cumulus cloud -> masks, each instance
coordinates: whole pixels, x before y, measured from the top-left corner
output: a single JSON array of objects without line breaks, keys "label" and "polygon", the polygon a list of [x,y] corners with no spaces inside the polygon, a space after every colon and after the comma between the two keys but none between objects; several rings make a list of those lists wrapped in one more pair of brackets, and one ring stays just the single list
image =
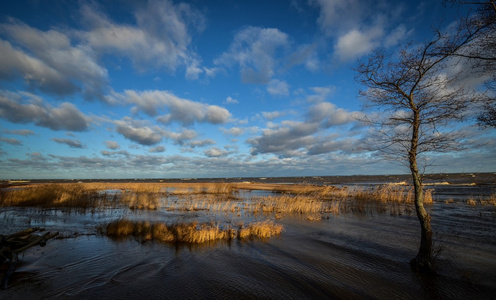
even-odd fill
[{"label": "cumulus cloud", "polygon": [[285,121],[278,128],[270,129],[264,129],[262,132],[262,136],[246,140],[252,146],[251,153],[253,155],[268,153],[271,153],[286,157],[301,155],[300,150],[310,145],[314,144],[317,140],[313,135],[319,130],[319,125],[316,123],[310,123],[289,121]]},{"label": "cumulus cloud", "polygon": [[23,136],[28,136],[36,134],[31,130],[23,129],[21,130],[4,130],[5,133],[18,135]]},{"label": "cumulus cloud", "polygon": [[263,111],[261,113],[264,118],[268,120],[272,120],[276,118],[280,117],[284,115],[282,112],[277,111],[269,112]]},{"label": "cumulus cloud", "polygon": [[285,68],[290,68],[294,66],[303,64],[308,71],[314,72],[318,71],[320,67],[319,64],[320,64],[317,51],[316,52],[317,44],[311,44],[309,45],[301,45],[288,56],[287,61]]},{"label": "cumulus cloud", "polygon": [[[318,7],[320,12],[317,22],[321,29],[328,36],[335,37],[337,41],[334,46],[334,58],[341,62],[353,60],[360,57],[368,53],[379,46],[390,47],[395,45],[410,34],[413,30],[406,30],[405,26],[401,24],[395,27],[391,26],[399,21],[404,11],[404,3],[389,3],[387,6],[380,2],[375,2],[360,0],[312,0],[311,3]],[[369,9],[363,9],[363,7],[369,7]]]},{"label": "cumulus cloud", "polygon": [[105,141],[105,144],[107,148],[112,150],[116,150],[120,148],[120,146],[117,142],[113,141]]},{"label": "cumulus cloud", "polygon": [[310,102],[314,102],[316,103],[325,101],[327,98],[333,94],[335,90],[335,86],[328,86],[326,87],[311,87],[310,90],[314,93],[308,96],[307,97],[307,101]]},{"label": "cumulus cloud", "polygon": [[135,24],[119,24],[111,20],[95,5],[82,5],[81,14],[89,27],[89,31],[84,33],[85,38],[91,46],[99,52],[105,53],[120,54],[131,59],[136,69],[143,70],[149,67],[155,67],[164,68],[170,71],[175,71],[178,66],[184,66],[186,70],[186,78],[194,79],[203,72],[195,53],[189,49],[191,41],[191,31],[202,31],[205,25],[205,17],[197,10],[188,4],[184,3],[175,4],[167,0],[162,1],[152,0],[145,2],[141,2],[134,14]]},{"label": "cumulus cloud", "polygon": [[86,131],[89,126],[89,118],[77,109],[73,104],[65,102],[61,103],[59,107],[53,107],[44,103],[40,98],[28,93],[20,93],[0,92],[0,117],[5,119],[13,123],[33,123],[39,126],[49,128],[53,130]]},{"label": "cumulus cloud", "polygon": [[358,0],[311,0],[312,3],[320,8],[320,12],[317,23],[326,34],[331,35],[335,34],[340,28],[348,29],[359,24],[366,17],[368,13],[375,10],[370,10],[364,9],[365,5],[370,5],[371,3]]},{"label": "cumulus cloud", "polygon": [[227,156],[229,153],[229,151],[220,149],[221,148],[216,147],[212,147],[204,151],[204,154],[208,157],[218,157]]},{"label": "cumulus cloud", "polygon": [[117,120],[113,123],[117,126],[116,128],[117,132],[121,134],[126,138],[132,141],[141,145],[149,146],[157,144],[162,141],[162,136],[158,130],[151,128],[147,126],[143,126],[137,122],[127,117],[122,120]]},{"label": "cumulus cloud", "polygon": [[112,151],[102,150],[101,153],[104,156],[109,156],[107,157],[116,156],[123,156],[130,159],[131,155],[128,151],[122,150],[116,151]]},{"label": "cumulus cloud", "polygon": [[239,102],[238,100],[231,98],[233,97],[228,96],[225,101],[224,103],[227,104],[238,104]]},{"label": "cumulus cloud", "polygon": [[[287,157],[300,156],[306,154],[319,154],[333,151],[339,146],[348,146],[350,141],[341,139],[335,136],[328,136],[329,140],[322,138],[326,135],[326,131],[334,126],[350,124],[356,121],[356,116],[357,112],[352,112],[339,108],[331,102],[309,101],[312,104],[303,115],[305,119],[303,122],[299,121],[283,121],[279,124],[270,122],[267,124],[267,128],[262,130],[261,136],[248,139],[247,142],[252,146],[251,151],[252,155],[271,153],[283,157]],[[329,91],[325,89],[316,89],[322,94],[327,94]]]},{"label": "cumulus cloud", "polygon": [[[160,115],[157,119],[160,123],[168,124],[174,122],[178,122],[184,125],[190,125],[196,122],[201,123],[221,124],[227,122],[231,118],[231,113],[225,108],[215,105],[210,105],[180,98],[169,92],[165,91],[155,90],[139,92],[132,90],[127,90],[122,94],[118,94],[114,93],[112,97],[116,99],[120,102],[129,103],[135,105],[133,109],[136,112],[143,112],[152,117]],[[161,110],[165,108],[167,110]]]},{"label": "cumulus cloud", "polygon": [[8,24],[1,24],[0,29],[12,41],[0,40],[0,79],[9,80],[15,80],[21,77],[31,88],[36,88],[44,92],[60,96],[65,96],[81,91],[87,99],[102,99],[108,80],[107,70],[99,65],[96,60],[96,56],[92,49],[83,43],[74,43],[69,35],[54,29],[43,31],[29,26],[20,22],[12,22]]},{"label": "cumulus cloud", "polygon": [[400,41],[404,40],[413,33],[413,29],[407,30],[407,29],[404,24],[400,24],[399,26],[394,29],[385,37],[384,41],[384,45],[385,47],[389,47],[397,45]]},{"label": "cumulus cloud", "polygon": [[245,130],[241,128],[237,127],[233,127],[228,129],[222,128],[221,127],[222,132],[227,135],[235,136],[239,136],[243,134]]},{"label": "cumulus cloud", "polygon": [[8,138],[0,137],[0,141],[3,142],[13,145],[22,145],[22,142],[14,138]]},{"label": "cumulus cloud", "polygon": [[80,148],[80,149],[84,148],[84,147],[79,140],[71,139],[67,139],[53,138],[52,140],[56,142],[61,144],[65,144],[72,148]]},{"label": "cumulus cloud", "polygon": [[216,142],[214,140],[210,139],[204,139],[206,140],[192,141],[189,144],[190,147],[194,148],[198,147],[202,147],[216,144]]},{"label": "cumulus cloud", "polygon": [[356,59],[378,47],[380,43],[380,39],[384,34],[383,30],[380,26],[376,26],[365,31],[354,29],[339,37],[337,43],[335,47],[335,55],[339,60],[343,61],[347,61],[351,60]]},{"label": "cumulus cloud", "polygon": [[340,139],[337,135],[329,136],[315,144],[310,147],[309,148],[307,153],[310,155],[317,155],[332,152],[340,152],[349,154],[356,148],[355,144],[357,139],[351,138]]},{"label": "cumulus cloud", "polygon": [[355,113],[339,108],[335,104],[328,102],[317,103],[317,104],[310,107],[307,113],[307,121],[312,122],[322,123],[323,128],[328,128],[332,126],[346,124],[355,121],[356,117]]},{"label": "cumulus cloud", "polygon": [[152,153],[161,153],[166,151],[166,150],[165,146],[161,145],[160,145],[153,147],[149,149],[149,152]]},{"label": "cumulus cloud", "polygon": [[290,86],[287,82],[275,79],[272,79],[269,83],[267,87],[267,91],[272,95],[286,96],[289,95]]},{"label": "cumulus cloud", "polygon": [[285,48],[289,46],[289,36],[285,33],[275,28],[263,28],[250,26],[242,30],[236,34],[232,43],[227,51],[213,62],[218,65],[239,65],[242,81],[246,83],[263,84],[268,84],[275,73],[275,69],[278,63],[276,56]]},{"label": "cumulus cloud", "polygon": [[193,130],[189,129],[186,129],[179,133],[163,131],[163,135],[166,137],[173,140],[174,144],[183,145],[184,145],[189,141],[197,137],[197,132]]}]

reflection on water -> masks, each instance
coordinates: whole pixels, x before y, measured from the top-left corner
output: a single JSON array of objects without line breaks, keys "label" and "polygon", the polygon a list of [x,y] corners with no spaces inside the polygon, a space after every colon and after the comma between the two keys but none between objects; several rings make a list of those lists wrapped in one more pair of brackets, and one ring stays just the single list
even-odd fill
[{"label": "reflection on water", "polygon": [[[435,277],[420,277],[411,271],[408,261],[416,255],[420,235],[418,222],[414,214],[393,216],[388,213],[342,214],[325,220],[309,222],[303,215],[287,216],[277,221],[285,226],[282,235],[265,240],[261,239],[224,241],[199,245],[178,245],[148,242],[143,244],[129,238],[118,242],[97,234],[96,226],[118,218],[139,219],[166,222],[187,222],[193,220],[240,223],[247,216],[218,212],[201,211],[133,210],[124,207],[85,212],[65,212],[53,209],[3,208],[0,212],[0,231],[10,232],[32,226],[42,226],[51,231],[57,230],[72,238],[52,240],[43,248],[32,248],[24,254],[8,289],[0,292],[0,299],[39,298],[117,299],[248,298],[282,299],[345,298],[416,299],[420,298],[475,299],[492,299],[496,293],[496,207],[489,205],[470,206],[463,202],[468,196],[486,193],[488,186],[482,186],[479,193],[476,186],[450,186],[437,185],[434,204],[429,209],[433,217],[432,225],[435,236],[435,249],[441,250],[437,260],[439,275]],[[262,191],[251,192],[241,191],[240,197],[265,196]],[[455,199],[454,203],[444,203],[449,198]],[[252,218],[264,218],[261,214]]]}]

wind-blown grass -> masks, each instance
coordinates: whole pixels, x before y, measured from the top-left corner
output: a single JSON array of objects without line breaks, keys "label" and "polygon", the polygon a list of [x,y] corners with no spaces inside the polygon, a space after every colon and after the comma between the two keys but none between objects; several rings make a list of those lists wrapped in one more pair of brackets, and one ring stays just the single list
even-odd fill
[{"label": "wind-blown grass", "polygon": [[178,243],[203,243],[216,240],[223,240],[242,239],[254,237],[266,238],[280,234],[282,230],[282,226],[269,221],[252,223],[246,226],[240,225],[233,227],[229,226],[222,228],[218,225],[210,224],[188,223],[174,224],[168,225],[164,223],[153,223],[146,221],[133,221],[125,219],[122,219],[111,222],[99,230],[107,236],[118,238],[133,236],[143,242],[152,240],[156,241]]},{"label": "wind-blown grass", "polygon": [[[413,188],[408,186],[400,186],[392,184],[376,186],[371,188],[339,188],[331,186],[268,184],[224,183],[170,183],[166,184],[156,183],[102,183],[52,184],[33,185],[15,189],[2,189],[0,196],[0,206],[11,206],[58,207],[90,208],[107,207],[120,205],[135,209],[146,209],[151,210],[164,209],[174,211],[198,211],[203,210],[216,212],[247,213],[274,213],[280,217],[284,214],[337,214],[345,212],[364,212],[371,204],[376,203],[378,211],[387,211],[386,205],[393,206],[396,211],[398,203],[407,205],[413,203]],[[238,199],[238,190],[248,188],[265,189],[274,192],[274,196],[258,197],[252,197],[248,199]],[[432,190],[425,190],[424,201],[427,205],[432,203]],[[113,193],[107,193],[108,190],[118,191]]]},{"label": "wind-blown grass", "polygon": [[[373,201],[385,203],[414,203],[414,191],[412,186],[399,186],[395,184],[383,184],[385,185],[380,185],[367,189],[359,189],[354,192],[354,197],[359,200],[368,201]],[[432,190],[428,189],[424,191],[424,204],[433,204]]]},{"label": "wind-blown grass", "polygon": [[29,187],[3,190],[0,201],[1,206],[41,207],[53,207],[76,208],[91,208],[108,206],[110,202],[107,194],[99,193],[96,191],[89,190],[78,184],[43,184]]}]

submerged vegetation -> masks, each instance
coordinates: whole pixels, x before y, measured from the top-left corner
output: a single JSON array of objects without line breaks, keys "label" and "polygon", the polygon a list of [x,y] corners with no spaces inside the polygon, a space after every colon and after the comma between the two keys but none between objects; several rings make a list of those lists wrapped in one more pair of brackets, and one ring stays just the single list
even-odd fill
[{"label": "submerged vegetation", "polygon": [[[100,233],[115,237],[133,236],[142,241],[152,240],[156,241],[198,243],[216,240],[242,239],[249,237],[269,237],[280,233],[283,227],[262,219],[273,220],[299,216],[310,221],[318,221],[331,216],[349,213],[358,214],[372,214],[387,213],[392,215],[411,214],[414,210],[413,188],[403,183],[378,185],[369,188],[361,187],[337,187],[325,185],[289,184],[223,183],[97,183],[34,184],[21,187],[0,189],[0,207],[31,207],[42,209],[74,210],[80,212],[116,209],[142,214],[140,211],[179,212],[195,212],[207,218],[206,223],[191,222],[170,224],[145,220],[132,221],[119,214],[119,218],[99,228]],[[488,197],[471,198],[465,201],[466,205],[496,205],[496,195]],[[427,205],[434,203],[433,190],[424,190],[425,201]],[[439,202],[444,204],[453,203],[451,199]],[[208,223],[208,217],[214,218],[216,223]],[[229,222],[219,224],[219,217]],[[248,223],[243,227],[242,222]]]},{"label": "submerged vegetation", "polygon": [[227,226],[223,228],[218,224],[199,224],[198,222],[174,224],[169,225],[157,222],[153,223],[146,221],[133,221],[126,219],[121,219],[109,223],[100,229],[101,233],[105,234],[111,237],[119,238],[131,236],[143,242],[151,240],[164,242],[185,243],[202,243],[217,240],[222,240],[243,239],[253,237],[267,238],[281,233],[282,226],[268,221],[260,222],[256,222],[246,225],[240,224],[236,226]]},{"label": "submerged vegetation", "polygon": [[[369,188],[359,187],[342,187],[295,184],[262,184],[240,183],[194,183],[190,184],[178,183],[163,184],[153,183],[107,183],[100,182],[96,183],[46,184],[30,185],[18,188],[0,188],[0,206],[68,208],[112,208],[125,205],[131,209],[147,210],[194,211],[202,210],[231,212],[242,211],[256,213],[263,213],[274,212],[286,214],[297,213],[301,214],[330,213],[336,214],[353,211],[355,206],[361,206],[365,204],[379,204],[385,207],[395,204],[410,205],[414,202],[413,187],[402,183],[378,185]],[[483,204],[491,204],[496,205],[496,194],[486,198],[473,198],[466,202],[470,205]],[[427,189],[424,193],[424,204],[430,204],[434,203],[433,190]],[[253,191],[267,191],[266,195],[262,196],[239,195],[240,191]]]}]

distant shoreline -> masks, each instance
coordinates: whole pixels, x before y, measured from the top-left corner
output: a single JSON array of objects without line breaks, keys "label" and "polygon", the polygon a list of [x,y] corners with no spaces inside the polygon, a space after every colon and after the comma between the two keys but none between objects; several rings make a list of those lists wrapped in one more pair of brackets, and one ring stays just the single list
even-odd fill
[{"label": "distant shoreline", "polygon": [[[204,182],[243,182],[266,183],[286,183],[327,185],[340,184],[353,184],[364,183],[368,184],[379,183],[391,183],[404,181],[408,182],[411,178],[409,174],[397,174],[395,175],[356,175],[334,176],[311,176],[265,177],[240,177],[218,178],[141,178],[133,179],[129,178],[115,179],[97,179],[30,179],[0,180],[0,186],[21,186],[26,184],[49,183],[66,183],[89,182],[155,182],[170,183],[189,182],[193,183]],[[457,184],[468,183],[480,185],[491,184],[496,184],[496,173],[451,173],[429,174],[424,175],[424,183],[429,184],[429,183],[446,182],[453,184]]]}]

